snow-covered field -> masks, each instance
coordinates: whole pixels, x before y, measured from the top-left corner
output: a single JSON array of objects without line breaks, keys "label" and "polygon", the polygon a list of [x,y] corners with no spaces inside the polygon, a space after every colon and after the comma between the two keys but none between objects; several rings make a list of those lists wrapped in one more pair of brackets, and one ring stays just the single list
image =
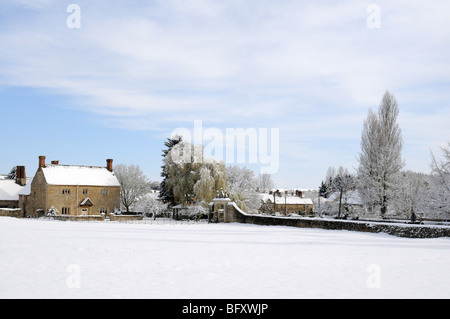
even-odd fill
[{"label": "snow-covered field", "polygon": [[167,299],[292,299],[315,298],[450,298],[450,238],[428,239],[415,239],[399,238],[383,234],[371,234],[354,232],[231,224],[193,224],[189,225],[125,224],[110,222],[63,222],[44,220],[24,220],[0,217],[0,298],[136,298]]}]

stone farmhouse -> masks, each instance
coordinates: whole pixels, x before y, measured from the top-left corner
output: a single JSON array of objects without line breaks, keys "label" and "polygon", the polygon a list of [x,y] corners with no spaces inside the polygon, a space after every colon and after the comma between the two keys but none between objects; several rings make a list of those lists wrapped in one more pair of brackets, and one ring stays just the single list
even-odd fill
[{"label": "stone farmhouse", "polygon": [[260,194],[263,204],[267,205],[272,208],[274,201],[275,196],[275,211],[286,215],[293,214],[312,214],[314,210],[314,204],[311,198],[304,198],[301,192],[294,195],[292,194],[281,194],[281,193],[273,195],[273,194]]},{"label": "stone farmhouse", "polygon": [[108,159],[106,167],[83,166],[71,165],[60,165],[58,161],[52,161],[51,164],[46,164],[46,156],[39,156],[39,167],[34,177],[19,193],[19,206],[22,210],[23,216],[34,218],[44,216],[51,212],[56,215],[79,216],[84,216],[108,214],[120,208],[120,184],[113,171],[113,160]]}]

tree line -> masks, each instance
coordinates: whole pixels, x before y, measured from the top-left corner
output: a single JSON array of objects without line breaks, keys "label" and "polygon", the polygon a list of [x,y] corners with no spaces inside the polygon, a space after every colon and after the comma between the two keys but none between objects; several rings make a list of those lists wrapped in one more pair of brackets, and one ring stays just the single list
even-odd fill
[{"label": "tree line", "polygon": [[[115,167],[114,171],[121,185],[121,205],[128,214],[132,210],[136,210],[148,215],[156,216],[179,204],[196,207],[198,212],[207,212],[210,203],[216,196],[217,191],[223,189],[228,195],[242,210],[256,213],[261,206],[261,201],[258,192],[267,191],[274,186],[270,174],[261,174],[258,179],[252,170],[245,167],[235,166],[226,166],[223,161],[218,162],[212,159],[204,158],[202,145],[195,145],[183,140],[180,135],[167,139],[164,143],[165,148],[162,150],[163,164],[161,168],[162,183],[150,182],[139,166],[133,165],[128,166],[121,164]],[[150,190],[158,190],[159,194],[157,198]]]},{"label": "tree line", "polygon": [[359,166],[353,174],[346,169],[341,167],[337,170],[329,167],[326,178],[322,183],[319,189],[319,194],[325,197],[337,192],[339,196],[338,216],[341,215],[342,198],[347,192],[357,190],[360,201],[362,206],[359,213],[364,214],[374,214],[384,217],[391,215],[399,217],[406,217],[419,215],[429,218],[450,219],[450,143],[445,147],[441,147],[442,155],[440,159],[431,152],[431,172],[427,174],[405,170],[405,162],[402,158],[403,137],[398,122],[399,106],[394,95],[387,91],[384,95],[377,112],[370,109],[364,124],[361,136],[361,150],[358,158]]}]

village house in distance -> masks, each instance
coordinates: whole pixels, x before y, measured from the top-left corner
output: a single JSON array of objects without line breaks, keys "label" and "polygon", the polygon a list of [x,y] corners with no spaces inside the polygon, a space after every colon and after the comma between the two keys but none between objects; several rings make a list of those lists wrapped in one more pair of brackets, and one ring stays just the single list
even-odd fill
[{"label": "village house in distance", "polygon": [[283,215],[299,214],[308,215],[313,214],[314,210],[314,204],[311,198],[305,198],[302,191],[298,190],[287,190],[281,191],[277,189],[271,190],[269,194],[260,194],[261,199],[263,204],[260,210],[261,212],[272,211],[279,212]]},{"label": "village house in distance", "polygon": [[57,215],[82,216],[93,215],[108,214],[120,208],[120,184],[113,171],[113,160],[108,158],[106,167],[83,166],[73,165],[60,165],[58,161],[52,161],[51,164],[46,164],[46,156],[39,156],[39,167],[34,177],[19,193],[19,207],[22,211],[24,217],[30,217],[35,218],[47,215],[50,211]]}]

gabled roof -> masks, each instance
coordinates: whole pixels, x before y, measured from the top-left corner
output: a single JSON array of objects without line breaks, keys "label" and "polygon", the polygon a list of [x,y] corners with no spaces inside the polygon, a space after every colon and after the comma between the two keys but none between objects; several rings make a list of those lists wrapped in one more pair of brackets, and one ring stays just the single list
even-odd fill
[{"label": "gabled roof", "polygon": [[92,206],[94,205],[92,201],[91,201],[89,197],[85,198],[80,204],[80,206]]},{"label": "gabled roof", "polygon": [[[343,194],[342,200],[342,204],[353,205],[362,205],[362,201],[358,190],[349,190]],[[339,202],[340,193],[338,192],[334,192],[327,198],[327,202]]]},{"label": "gabled roof", "polygon": [[[306,198],[295,196],[287,196],[285,200],[284,194],[282,197],[276,196],[275,197],[276,204],[287,204],[294,205],[292,204],[305,205],[313,205],[312,199],[310,198]],[[260,194],[262,200],[265,202],[269,199],[272,203],[273,201],[273,195],[267,194]]]},{"label": "gabled roof", "polygon": [[42,170],[48,185],[80,186],[121,186],[115,174],[104,167],[61,165],[46,165]]}]

